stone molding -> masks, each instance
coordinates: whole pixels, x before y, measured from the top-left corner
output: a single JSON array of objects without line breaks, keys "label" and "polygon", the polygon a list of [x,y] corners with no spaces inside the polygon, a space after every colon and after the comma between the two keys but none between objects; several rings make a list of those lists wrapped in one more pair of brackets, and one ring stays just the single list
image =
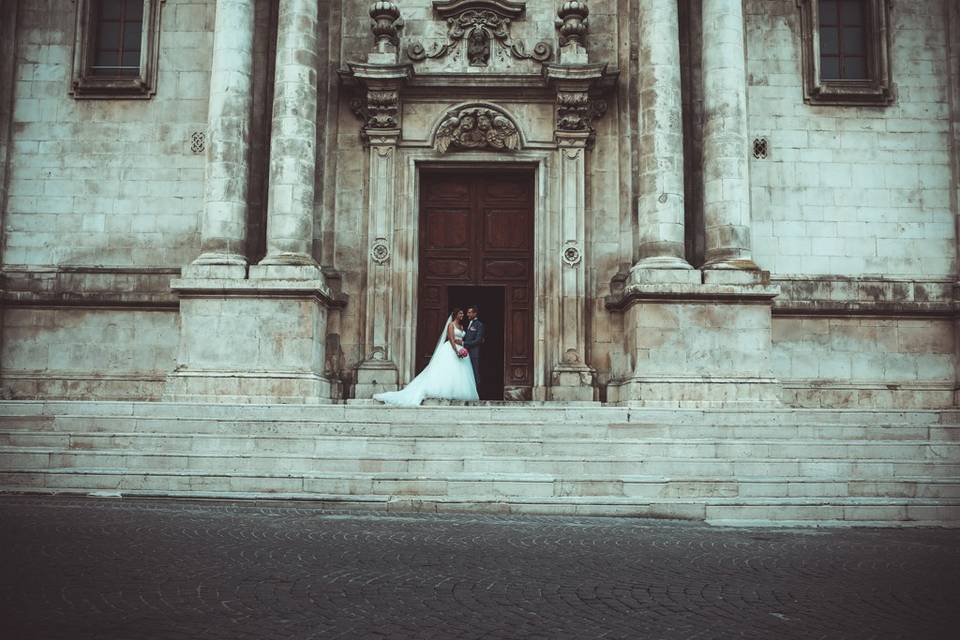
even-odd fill
[{"label": "stone molding", "polygon": [[323,280],[247,279],[185,278],[171,280],[170,287],[180,298],[195,297],[208,298],[212,296],[220,297],[281,298],[314,299],[328,307],[342,306]]},{"label": "stone molding", "polygon": [[510,34],[511,22],[522,18],[525,13],[525,3],[500,0],[440,0],[433,2],[433,9],[438,18],[446,21],[448,28],[448,42],[428,52],[420,41],[407,46],[406,54],[409,59],[415,62],[444,57],[466,42],[469,65],[475,67],[487,67],[491,53],[491,47],[494,42],[507,51],[516,59],[527,59],[543,63],[553,58],[553,46],[547,41],[538,42],[529,53],[524,44],[513,40]]},{"label": "stone molding", "polygon": [[178,307],[177,297],[170,291],[170,281],[180,275],[180,268],[156,267],[94,267],[78,266],[24,267],[8,266],[0,269],[0,281],[2,285],[0,300],[4,306],[77,307],[126,308],[167,310],[175,311]]}]

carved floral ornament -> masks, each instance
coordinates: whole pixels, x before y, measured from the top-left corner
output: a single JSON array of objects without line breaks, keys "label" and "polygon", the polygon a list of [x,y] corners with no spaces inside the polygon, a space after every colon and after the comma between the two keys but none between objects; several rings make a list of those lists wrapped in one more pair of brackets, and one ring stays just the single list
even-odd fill
[{"label": "carved floral ornament", "polygon": [[444,57],[466,41],[469,66],[486,66],[489,61],[492,43],[496,43],[518,59],[531,59],[542,63],[551,59],[553,55],[553,48],[549,42],[541,41],[528,53],[524,44],[513,40],[510,34],[511,21],[521,18],[525,12],[524,3],[505,0],[446,0],[433,2],[433,7],[439,18],[446,20],[448,28],[448,43],[437,45],[429,53],[419,41],[407,47],[407,56],[415,62]]},{"label": "carved floral ornament", "polygon": [[518,150],[520,146],[520,135],[517,126],[502,112],[492,107],[476,105],[454,108],[442,118],[434,138],[434,148],[441,153],[445,153],[450,149],[465,149]]},{"label": "carved floral ornament", "polygon": [[390,259],[390,250],[386,239],[381,237],[377,237],[371,247],[370,256],[372,260],[378,264],[384,264]]}]

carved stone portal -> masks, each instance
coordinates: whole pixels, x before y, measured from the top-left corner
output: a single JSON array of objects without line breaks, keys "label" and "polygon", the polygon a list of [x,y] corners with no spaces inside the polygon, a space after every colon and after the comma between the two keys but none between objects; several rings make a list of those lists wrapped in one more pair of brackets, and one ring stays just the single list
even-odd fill
[{"label": "carved stone portal", "polygon": [[511,21],[523,17],[525,10],[523,3],[498,0],[446,0],[432,3],[439,18],[447,20],[449,43],[436,46],[433,51],[427,52],[422,43],[413,43],[407,49],[407,57],[416,62],[429,58],[443,58],[466,39],[469,66],[487,66],[491,51],[491,41],[495,41],[516,59],[531,59],[542,63],[551,59],[553,55],[553,47],[546,41],[537,43],[531,52],[527,52],[523,43],[513,41],[509,32]]},{"label": "carved stone portal", "polygon": [[434,143],[435,149],[441,153],[446,153],[448,149],[471,149],[516,150],[520,148],[520,136],[516,125],[504,114],[492,108],[479,106],[469,106],[452,110],[444,117],[436,132]]}]

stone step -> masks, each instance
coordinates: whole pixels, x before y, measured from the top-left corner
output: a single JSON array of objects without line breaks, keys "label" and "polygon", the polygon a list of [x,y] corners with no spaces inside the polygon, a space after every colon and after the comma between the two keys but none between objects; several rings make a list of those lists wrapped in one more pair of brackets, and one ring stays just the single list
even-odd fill
[{"label": "stone step", "polygon": [[832,478],[800,478],[771,476],[757,479],[720,477],[675,477],[628,475],[615,479],[589,476],[507,473],[446,473],[437,476],[403,473],[338,474],[334,473],[264,474],[252,475],[249,471],[229,474],[196,470],[156,470],[150,474],[132,473],[128,470],[92,467],[0,471],[0,484],[7,487],[23,487],[158,490],[212,489],[252,491],[261,493],[298,492],[356,495],[472,496],[476,490],[498,496],[545,496],[675,498],[756,498],[771,497],[805,499],[835,498],[947,498],[960,500],[960,478],[948,479],[909,478],[873,481]]},{"label": "stone step", "polygon": [[241,435],[142,433],[64,433],[60,432],[0,431],[0,454],[13,453],[15,448],[45,448],[51,451],[108,450],[178,453],[208,453],[244,455],[270,453],[310,454],[332,456],[345,455],[366,457],[403,455],[412,457],[438,455],[464,457],[526,456],[532,457],[577,456],[587,459],[607,458],[688,457],[770,459],[870,459],[949,460],[960,462],[960,441],[914,442],[895,440],[793,440],[697,438],[682,439],[648,438],[641,441],[629,440],[546,439],[542,440],[458,438],[366,437],[357,435],[313,436]]},{"label": "stone step", "polygon": [[714,476],[739,478],[772,476],[809,477],[840,477],[852,479],[881,479],[914,476],[937,478],[960,477],[960,460],[837,459],[793,458],[752,459],[741,457],[652,457],[591,459],[580,456],[502,456],[473,458],[457,455],[423,457],[403,454],[363,455],[290,454],[277,452],[235,453],[181,453],[111,450],[66,450],[34,448],[0,449],[0,469],[11,471],[28,471],[41,468],[99,467],[126,470],[131,473],[150,473],[167,470],[189,470],[232,474],[246,472],[268,475],[279,468],[290,474],[306,474],[316,472],[358,473],[383,471],[434,474],[463,472],[500,473],[586,474],[618,478],[622,474]]},{"label": "stone step", "polygon": [[363,423],[296,421],[245,421],[185,419],[86,416],[28,417],[0,416],[0,435],[21,432],[155,434],[186,434],[307,437],[330,436],[442,438],[448,440],[467,438],[543,440],[581,438],[599,440],[717,438],[722,439],[851,440],[915,440],[937,442],[960,442],[960,425],[934,425],[875,424],[856,426],[846,424],[736,425],[605,424],[551,423],[488,423],[464,422],[454,425],[393,422]]},{"label": "stone step", "polygon": [[960,424],[960,410],[847,410],[778,408],[756,409],[657,409],[599,406],[593,407],[571,406],[551,403],[534,406],[522,403],[500,406],[428,406],[417,408],[389,408],[381,406],[343,405],[236,404],[231,405],[192,403],[150,402],[0,401],[0,416],[84,416],[146,418],[181,418],[241,421],[285,420],[296,421],[429,424],[442,423],[453,425],[463,422],[538,422],[546,424],[556,422],[747,425],[817,424],[822,423],[862,425],[883,424]]},{"label": "stone step", "polygon": [[[335,506],[385,507],[403,511],[446,511],[461,510],[521,513],[573,513],[585,515],[622,515],[705,519],[727,524],[776,521],[861,522],[911,522],[915,524],[960,525],[960,498],[942,496],[851,495],[804,497],[758,495],[756,488],[739,495],[732,495],[702,480],[702,494],[689,480],[661,481],[650,479],[622,483],[620,494],[601,494],[595,481],[508,478],[473,477],[432,479],[391,476],[352,478],[301,477],[297,478],[171,474],[132,476],[108,469],[87,469],[66,473],[61,470],[37,471],[31,477],[0,474],[0,491],[116,495],[152,495],[198,497],[316,500]],[[736,487],[739,492],[750,484],[741,481]],[[788,490],[797,483],[786,480]]]}]

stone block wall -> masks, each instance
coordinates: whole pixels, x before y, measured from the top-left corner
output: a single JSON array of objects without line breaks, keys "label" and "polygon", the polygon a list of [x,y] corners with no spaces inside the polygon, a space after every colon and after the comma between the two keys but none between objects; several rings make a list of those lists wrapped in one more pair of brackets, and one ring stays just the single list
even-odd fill
[{"label": "stone block wall", "polygon": [[4,396],[12,398],[59,398],[81,400],[160,399],[165,375],[174,368],[177,337],[177,314],[161,311],[135,311],[109,312],[74,307],[54,309],[14,308],[4,312],[4,342],[2,352]]},{"label": "stone block wall", "polygon": [[950,61],[957,57],[956,45],[948,46],[949,24],[957,10],[949,0],[890,4],[890,58],[896,97],[890,106],[817,106],[803,102],[800,10],[794,0],[747,0],[744,7],[748,37],[748,83],[751,138],[765,138],[769,146],[767,159],[751,159],[754,258],[784,290],[773,306],[773,371],[784,383],[784,403],[806,406],[940,407],[952,404],[956,355],[952,285],[957,275],[955,144],[956,96],[951,97]]},{"label": "stone block wall", "polygon": [[746,0],[745,9],[748,34],[748,90],[751,136],[768,139],[769,157],[751,162],[753,246],[757,263],[776,274],[911,276],[921,278],[951,276],[956,273],[955,213],[951,209],[951,140],[946,18],[949,0],[890,3],[890,55],[896,102],[886,107],[820,106],[804,104],[801,68],[800,10],[795,0]]},{"label": "stone block wall", "polygon": [[198,218],[202,209],[204,153],[191,149],[193,133],[205,131],[214,9],[214,0],[166,0],[162,6],[157,92],[150,100],[76,99],[70,95],[77,4],[68,0],[30,0],[19,4],[10,52],[13,65],[11,116],[0,124],[11,128],[3,223],[3,341],[1,357],[4,392],[10,397],[58,397],[80,399],[160,398],[164,376],[174,368],[177,344],[176,300],[169,292],[169,278],[198,253]]}]

